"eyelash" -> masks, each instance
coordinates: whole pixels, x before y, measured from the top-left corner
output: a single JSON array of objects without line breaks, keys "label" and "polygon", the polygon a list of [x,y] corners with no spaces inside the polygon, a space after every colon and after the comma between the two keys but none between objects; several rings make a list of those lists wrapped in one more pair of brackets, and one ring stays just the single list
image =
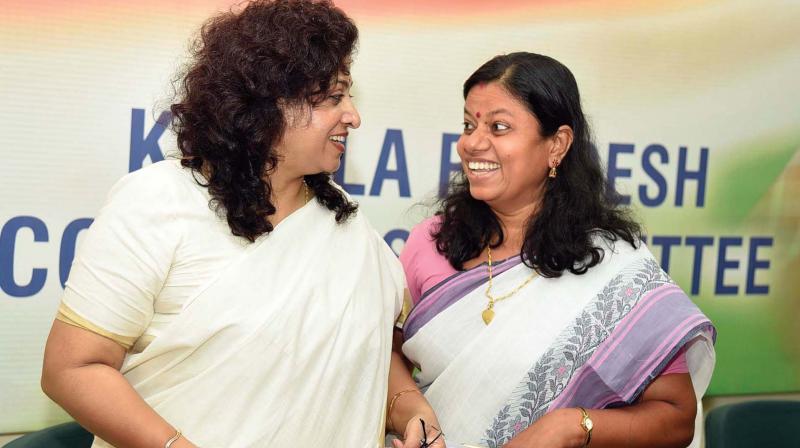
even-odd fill
[{"label": "eyelash", "polygon": [[329,97],[333,102],[335,104],[339,104],[342,100],[344,98],[344,94],[337,94],[335,95],[330,95]]},{"label": "eyelash", "polygon": [[[492,128],[493,132],[504,132],[509,130],[511,128],[507,124],[498,122],[494,122],[496,123],[492,123]],[[462,132],[467,133],[474,131],[474,126],[466,121],[462,123],[464,127]],[[498,129],[498,125],[504,127],[504,129]]]}]

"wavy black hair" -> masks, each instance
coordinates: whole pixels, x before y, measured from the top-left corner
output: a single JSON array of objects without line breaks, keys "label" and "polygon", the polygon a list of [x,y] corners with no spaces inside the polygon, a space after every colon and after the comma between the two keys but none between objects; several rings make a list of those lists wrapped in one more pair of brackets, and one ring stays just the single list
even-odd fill
[{"label": "wavy black hair", "polygon": [[[574,274],[583,274],[603,260],[604,252],[593,235],[598,234],[611,241],[623,240],[636,247],[641,237],[640,225],[632,219],[628,210],[618,207],[617,192],[608,187],[596,147],[592,143],[588,123],[582,111],[577,83],[568,68],[551,57],[525,52],[519,52],[494,57],[470,76],[464,84],[463,93],[465,99],[472,88],[479,83],[498,82],[513,96],[526,106],[540,124],[541,134],[546,137],[553,136],[560,126],[567,125],[573,130],[574,138],[571,147],[559,165],[557,177],[548,179],[543,200],[538,212],[529,219],[520,255],[525,263],[544,277],[560,277],[565,269]],[[433,234],[438,249],[456,269],[462,269],[465,261],[478,257],[487,246],[498,247],[505,238],[499,221],[486,203],[471,197],[467,177],[461,172],[452,179],[447,196],[440,201],[436,214],[441,216],[441,225]]]},{"label": "wavy black hair", "polygon": [[[352,20],[327,0],[255,0],[237,12],[231,11],[212,18],[204,24],[191,50],[193,59],[179,83],[177,101],[171,106],[172,124],[182,156],[182,164],[202,176],[212,198],[210,206],[226,218],[232,233],[252,241],[274,229],[268,218],[277,211],[270,200],[272,190],[268,175],[281,162],[274,149],[286,128],[286,118],[279,104],[305,104],[313,107],[321,102],[339,72],[349,73],[349,63],[358,39],[358,31]],[[337,222],[343,222],[358,209],[332,182],[329,172],[305,176],[305,180],[319,202],[335,213]]]}]

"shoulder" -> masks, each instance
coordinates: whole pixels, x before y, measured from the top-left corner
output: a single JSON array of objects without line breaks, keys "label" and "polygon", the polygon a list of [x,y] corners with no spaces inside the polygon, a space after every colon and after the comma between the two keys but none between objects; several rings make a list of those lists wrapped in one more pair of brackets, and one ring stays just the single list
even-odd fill
[{"label": "shoulder", "polygon": [[400,255],[400,260],[405,271],[409,289],[413,302],[416,303],[425,291],[449,276],[456,272],[445,257],[437,250],[435,238],[432,234],[438,231],[441,221],[441,216],[434,216],[421,222],[412,229],[405,246]]},{"label": "shoulder", "polygon": [[592,245],[602,251],[602,260],[596,265],[589,270],[589,272],[599,272],[609,270],[609,272],[617,272],[633,266],[639,266],[640,263],[644,263],[648,266],[658,267],[658,262],[652,254],[646,244],[642,240],[637,241],[635,246],[617,236],[616,240],[610,238],[602,232],[594,232],[592,236]]},{"label": "shoulder", "polygon": [[168,188],[174,188],[181,187],[188,184],[192,179],[192,174],[189,169],[185,168],[181,165],[179,160],[171,159],[163,160],[129,173],[122,177],[115,185],[112,190],[113,191],[121,188],[134,186],[144,191],[158,191]]},{"label": "shoulder", "polygon": [[412,228],[410,232],[407,244],[410,242],[425,243],[433,243],[435,240],[433,234],[439,230],[442,220],[441,216],[435,215],[424,220]]},{"label": "shoulder", "polygon": [[169,204],[173,206],[187,195],[198,194],[198,185],[189,169],[182,167],[179,160],[170,159],[158,162],[125,175],[114,184],[109,192],[107,203],[125,204],[134,207],[138,205],[146,207],[156,207],[160,204]]},{"label": "shoulder", "polygon": [[404,247],[401,253],[400,258],[403,263],[409,262],[413,259],[424,254],[431,255],[431,252],[438,254],[436,247],[436,242],[433,234],[438,230],[442,219],[438,216],[434,216],[424,220],[412,228],[407,239]]}]

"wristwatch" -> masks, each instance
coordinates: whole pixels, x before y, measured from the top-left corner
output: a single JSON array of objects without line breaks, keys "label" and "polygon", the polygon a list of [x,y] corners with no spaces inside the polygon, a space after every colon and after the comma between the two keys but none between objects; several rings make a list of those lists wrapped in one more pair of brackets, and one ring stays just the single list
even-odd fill
[{"label": "wristwatch", "polygon": [[578,407],[582,414],[582,418],[580,424],[581,428],[586,432],[586,440],[583,447],[588,447],[591,440],[592,431],[593,427],[593,422],[585,408],[581,407]]}]

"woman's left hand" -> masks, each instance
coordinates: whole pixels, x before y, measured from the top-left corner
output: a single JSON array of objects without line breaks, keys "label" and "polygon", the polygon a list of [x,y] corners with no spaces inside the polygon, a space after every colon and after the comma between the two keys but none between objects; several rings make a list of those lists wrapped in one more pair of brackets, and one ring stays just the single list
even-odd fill
[{"label": "woman's left hand", "polygon": [[[393,448],[422,448],[426,447],[437,448],[445,448],[444,434],[441,434],[441,428],[438,422],[435,418],[428,415],[416,415],[409,420],[404,432],[404,436],[402,440],[393,440]],[[420,420],[425,421],[425,429],[427,434],[423,433],[423,428]],[[427,445],[423,445],[423,441],[427,441]]]},{"label": "woman's left hand", "polygon": [[578,448],[583,447],[586,440],[586,434],[580,425],[582,414],[577,408],[565,408],[556,410],[546,414],[507,443],[503,448],[536,448],[540,447],[553,448]]}]

